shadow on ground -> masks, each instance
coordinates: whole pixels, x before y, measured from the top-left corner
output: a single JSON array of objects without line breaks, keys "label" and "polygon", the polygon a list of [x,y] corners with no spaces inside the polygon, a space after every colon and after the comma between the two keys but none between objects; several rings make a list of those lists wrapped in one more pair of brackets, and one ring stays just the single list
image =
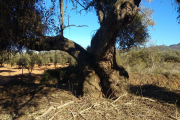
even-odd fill
[{"label": "shadow on ground", "polygon": [[[19,110],[20,110],[26,105],[34,98],[35,94],[41,90],[42,90],[43,86],[34,84],[27,84],[23,82],[19,82],[15,81],[18,83],[11,82],[6,84],[2,86],[0,86],[1,87],[0,90],[1,95],[0,100],[0,105],[2,109],[1,109],[0,113],[12,114],[10,115],[13,116],[13,119],[17,119],[24,114],[23,112],[19,112]],[[36,104],[33,105],[36,106]],[[47,93],[42,93],[45,94]]]},{"label": "shadow on ground", "polygon": [[0,73],[5,72],[13,72],[15,71],[9,70],[0,70]]},{"label": "shadow on ground", "polygon": [[[50,97],[46,97],[53,94],[57,92],[55,91],[61,90],[65,93],[67,91],[73,91],[72,85],[65,84],[65,82],[61,83],[58,84],[58,86],[46,84],[35,84],[34,81],[38,77],[33,75],[30,77],[30,79],[28,74],[24,74],[26,75],[21,76],[23,75],[12,76],[8,79],[11,79],[11,81],[3,85],[0,85],[0,115],[5,114],[9,114],[13,120],[19,120],[23,115],[27,114],[27,110],[26,112],[27,108],[29,113],[30,112],[32,107],[32,113],[41,107],[39,107],[42,103],[39,101],[43,98],[47,100],[47,101],[43,103],[43,105],[48,104],[49,99],[51,99]],[[71,98],[64,95],[62,99],[71,99],[73,95],[69,92],[69,95],[72,95]],[[59,97],[56,102],[60,102],[61,99]]]},{"label": "shadow on ground", "polygon": [[150,98],[155,99],[159,102],[164,102],[176,105],[179,107],[180,107],[180,91],[176,91],[174,92],[167,89],[168,88],[159,87],[155,85],[141,85],[143,86],[135,85],[137,86],[131,85],[130,88],[130,93],[132,93],[138,96],[141,96]]},{"label": "shadow on ground", "polygon": [[[35,81],[39,76],[33,75],[33,73],[30,77],[29,74],[15,76],[8,78],[12,80],[4,85],[0,85],[0,114],[10,114],[14,120],[20,120],[20,119],[23,115],[32,114],[36,111],[41,110],[46,107],[47,109],[50,105],[51,107],[50,102],[59,103],[63,101],[66,101],[74,99],[78,93],[77,90],[79,89],[80,91],[79,85],[76,85],[77,81],[81,81],[82,77],[79,73],[79,68],[75,67],[70,67],[61,69],[53,70],[48,70],[45,74],[49,81],[49,79],[55,80],[53,79],[59,80],[58,84],[40,84],[42,83],[36,84]],[[161,102],[173,104],[179,107],[180,107],[180,92],[176,91],[171,91],[165,88],[159,87],[155,85],[147,85],[137,86],[131,85],[130,88],[130,93],[134,94],[138,96],[142,96],[150,98],[155,99],[159,102]],[[3,79],[3,77],[0,78],[1,79]]]}]

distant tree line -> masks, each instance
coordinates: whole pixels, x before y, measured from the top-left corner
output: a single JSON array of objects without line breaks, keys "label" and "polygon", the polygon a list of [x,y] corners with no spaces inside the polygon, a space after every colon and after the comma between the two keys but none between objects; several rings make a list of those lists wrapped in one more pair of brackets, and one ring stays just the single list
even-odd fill
[{"label": "distant tree line", "polygon": [[23,66],[27,68],[28,66],[31,71],[36,63],[39,66],[46,65],[50,63],[54,63],[55,67],[57,63],[61,63],[59,64],[64,65],[67,63],[70,63],[71,65],[75,65],[76,63],[75,59],[71,57],[68,53],[61,51],[55,50],[57,51],[46,51],[38,52],[30,51],[19,53],[19,52],[17,53],[13,51],[7,51],[5,50],[0,52],[0,63],[1,65],[6,64],[8,64],[12,66],[15,65],[19,65],[20,67],[24,67]]}]

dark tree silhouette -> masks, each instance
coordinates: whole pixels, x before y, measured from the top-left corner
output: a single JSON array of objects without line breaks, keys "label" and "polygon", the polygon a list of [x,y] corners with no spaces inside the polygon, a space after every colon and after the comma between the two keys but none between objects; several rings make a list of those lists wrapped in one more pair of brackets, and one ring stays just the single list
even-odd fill
[{"label": "dark tree silhouette", "polygon": [[38,11],[36,8],[35,3],[38,3],[38,0],[16,0],[18,1],[12,0],[1,0],[0,3],[0,50],[7,49],[16,49],[23,48],[24,43],[26,42],[34,40],[40,36],[42,36],[45,31],[48,25],[42,24],[43,15],[42,14],[42,10],[39,9]]},{"label": "dark tree silhouette", "polygon": [[91,41],[91,52],[87,51],[79,45],[72,41],[60,35],[53,37],[41,36],[39,40],[26,42],[26,46],[31,49],[40,51],[43,50],[61,50],[65,51],[75,58],[80,66],[84,72],[84,80],[82,84],[82,91],[84,95],[90,95],[94,97],[102,97],[103,94],[108,97],[115,98],[122,94],[122,93],[127,92],[128,88],[127,78],[129,77],[127,72],[122,66],[118,66],[116,62],[115,55],[115,46],[116,38],[120,29],[121,29],[132,21],[136,15],[138,11],[138,7],[141,0],[120,0],[114,3],[106,16],[103,14],[105,13],[104,8],[103,0],[95,0],[96,4],[98,5],[97,9],[99,21],[101,26],[97,32],[94,36]]}]

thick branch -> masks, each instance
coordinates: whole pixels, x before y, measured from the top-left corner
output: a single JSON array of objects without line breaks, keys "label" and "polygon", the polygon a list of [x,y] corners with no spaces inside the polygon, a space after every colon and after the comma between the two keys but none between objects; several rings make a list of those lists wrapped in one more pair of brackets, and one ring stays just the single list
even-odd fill
[{"label": "thick branch", "polygon": [[93,59],[93,55],[88,52],[82,47],[74,42],[65,38],[61,36],[57,36],[53,37],[44,37],[40,38],[40,40],[33,43],[33,42],[27,46],[32,46],[34,47],[29,47],[30,49],[40,51],[47,50],[45,51],[50,50],[60,50],[64,51],[68,53],[76,59],[79,65],[84,69],[88,67],[88,69]]},{"label": "thick branch", "polygon": [[130,22],[134,17],[137,13],[137,5],[134,4],[134,0],[120,0],[115,3],[114,8],[113,8],[105,19],[100,28],[96,34],[93,38],[91,42],[91,46],[93,51],[93,54],[97,57],[95,58],[101,59],[104,57],[110,47],[115,44],[117,34],[119,30]]},{"label": "thick branch", "polygon": [[82,5],[79,1],[75,0],[77,3],[85,9],[88,9],[86,7]]},{"label": "thick branch", "polygon": [[134,4],[138,7],[139,7],[139,5],[141,1],[142,0],[134,0]]},{"label": "thick branch", "polygon": [[63,36],[63,32],[64,28],[63,26],[64,22],[63,17],[64,19],[63,6],[63,0],[59,0],[60,6],[60,13],[61,15],[60,20],[61,18],[61,22],[60,29],[61,27],[60,35]]},{"label": "thick branch", "polygon": [[105,17],[104,6],[104,0],[97,0],[97,10],[98,8],[97,13],[100,24],[101,26]]}]

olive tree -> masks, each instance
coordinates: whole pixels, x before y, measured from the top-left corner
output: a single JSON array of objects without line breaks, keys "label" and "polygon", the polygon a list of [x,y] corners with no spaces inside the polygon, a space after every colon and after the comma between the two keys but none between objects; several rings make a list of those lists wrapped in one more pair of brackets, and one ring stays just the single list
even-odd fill
[{"label": "olive tree", "polygon": [[113,4],[111,9],[105,17],[104,12],[104,0],[96,0],[91,2],[88,4],[93,4],[94,1],[97,6],[97,10],[99,21],[101,26],[97,32],[94,36],[91,41],[91,48],[92,52],[91,53],[87,51],[82,47],[73,41],[66,38],[62,35],[51,37],[45,36],[38,40],[40,41],[35,41],[32,46],[28,46],[28,43],[26,46],[32,49],[40,51],[43,50],[60,50],[65,51],[75,58],[77,62],[80,66],[84,73],[84,80],[82,86],[82,91],[84,95],[90,95],[94,97],[102,97],[103,93],[106,96],[114,98],[117,97],[128,90],[128,84],[127,79],[129,76],[126,70],[122,66],[118,66],[116,62],[115,55],[115,48],[116,38],[120,29],[131,22],[137,14],[139,5],[141,0],[119,0]]},{"label": "olive tree", "polygon": [[[30,49],[40,51],[47,50],[45,51],[54,50],[61,50],[66,52],[72,56],[77,62],[81,68],[83,72],[84,78],[80,87],[78,88],[82,88],[83,95],[89,95],[93,97],[102,97],[103,95],[111,98],[115,98],[128,91],[128,84],[127,80],[129,76],[127,72],[123,66],[118,66],[116,62],[116,57],[115,46],[119,31],[132,22],[138,13],[138,8],[140,4],[141,0],[113,0],[113,2],[107,2],[110,0],[82,0],[85,5],[81,4],[79,0],[74,1],[82,5],[85,11],[92,7],[96,9],[97,16],[99,20],[100,27],[94,36],[91,41],[91,52],[89,52],[75,42],[64,37],[62,30],[60,35],[54,36],[46,36],[43,34],[39,34],[37,38],[33,37],[29,37],[25,40],[21,39],[21,44],[23,40],[23,45]],[[60,26],[61,29],[65,29],[66,27]],[[48,15],[43,17],[48,19]],[[110,3],[110,5],[107,4]],[[44,13],[41,14],[44,15]],[[63,15],[60,16],[63,17]]]}]

